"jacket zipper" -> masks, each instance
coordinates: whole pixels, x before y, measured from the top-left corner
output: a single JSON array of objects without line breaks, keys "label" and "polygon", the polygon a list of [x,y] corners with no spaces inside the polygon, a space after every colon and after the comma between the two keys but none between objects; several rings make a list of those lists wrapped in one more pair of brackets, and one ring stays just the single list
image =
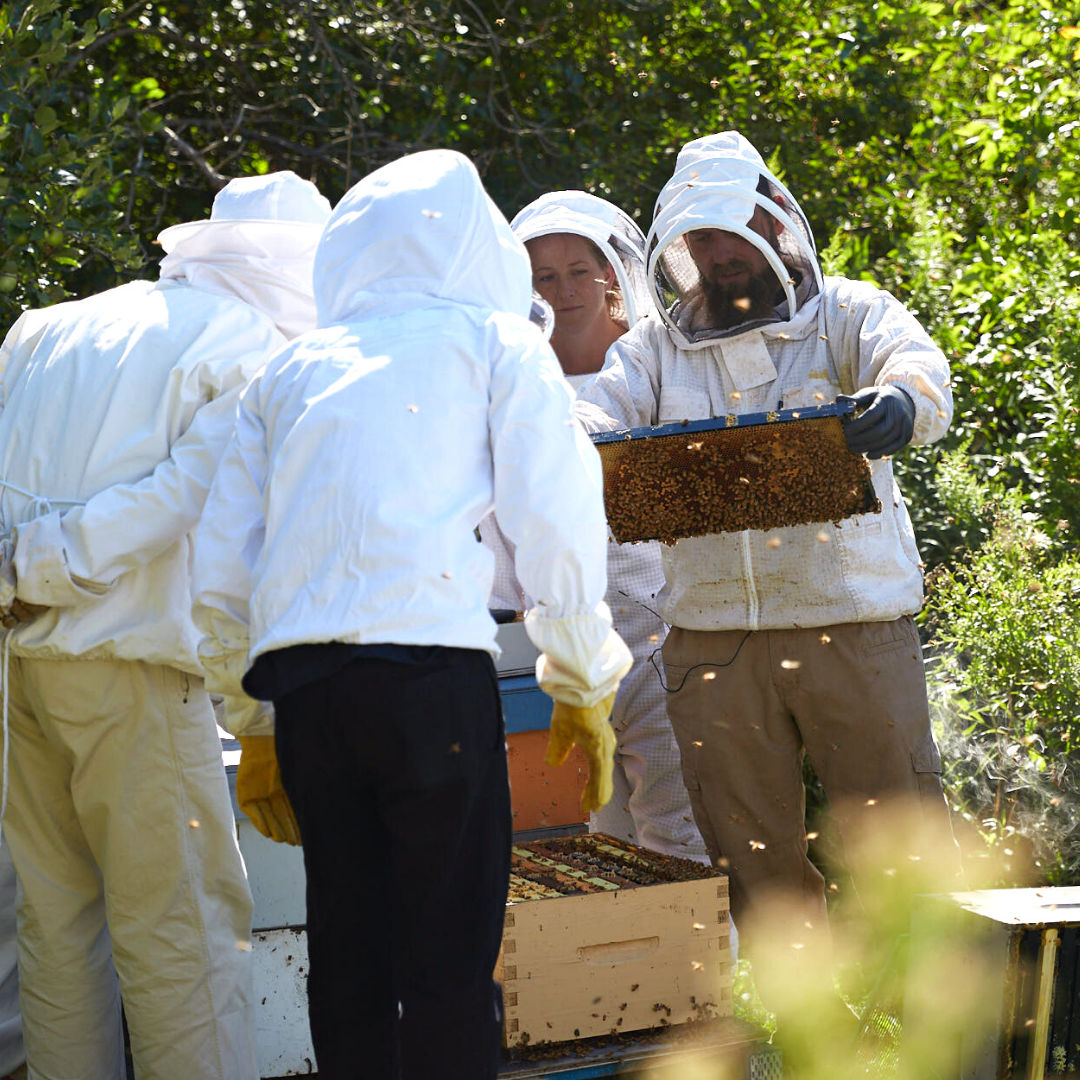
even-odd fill
[{"label": "jacket zipper", "polygon": [[741,535],[742,553],[746,586],[748,609],[748,629],[755,631],[759,629],[759,606],[751,559],[750,535],[749,531],[743,531]]}]

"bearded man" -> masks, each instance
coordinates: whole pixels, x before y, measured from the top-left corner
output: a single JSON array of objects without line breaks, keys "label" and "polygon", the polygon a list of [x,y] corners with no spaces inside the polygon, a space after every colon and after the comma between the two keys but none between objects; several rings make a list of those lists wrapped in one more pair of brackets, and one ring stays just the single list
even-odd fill
[{"label": "bearded man", "polygon": [[[894,297],[866,282],[823,276],[810,229],[795,199],[742,134],[727,131],[688,143],[660,197],[648,239],[650,284],[658,310],[610,346],[603,371],[579,390],[579,414],[591,426],[633,427],[822,404],[851,396],[861,411],[844,426],[850,450],[867,454],[881,510],[832,523],[689,537],[663,549],[665,584],[657,599],[659,614],[672,627],[663,647],[669,711],[697,824],[713,861],[730,873],[732,910],[764,1001],[782,1013],[801,975],[809,996],[831,997],[824,879],[807,857],[802,760],[808,754],[849,839],[866,833],[890,807],[912,813],[931,831],[936,827],[955,866],[938,752],[931,731],[919,639],[911,616],[922,606],[922,569],[908,512],[894,481],[890,456],[909,443],[929,444],[944,435],[953,412],[947,360],[915,318]],[[897,860],[920,859],[921,825]]]}]

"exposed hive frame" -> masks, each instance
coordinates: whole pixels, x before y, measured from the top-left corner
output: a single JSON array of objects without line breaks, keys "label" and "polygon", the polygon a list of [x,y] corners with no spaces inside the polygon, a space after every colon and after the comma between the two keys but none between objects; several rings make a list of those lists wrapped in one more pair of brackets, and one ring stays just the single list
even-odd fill
[{"label": "exposed hive frame", "polygon": [[662,855],[637,848],[602,834],[592,834],[515,844],[512,850],[510,887],[508,903],[585,893],[607,892],[667,882],[699,880],[717,876],[717,872],[694,861]]},{"label": "exposed hive frame", "polygon": [[605,505],[611,531],[620,543],[656,539],[669,544],[684,538],[717,533],[837,521],[858,513],[879,512],[881,507],[872,486],[868,461],[847,448],[841,418],[854,412],[854,402],[670,424],[593,435],[603,464]]}]

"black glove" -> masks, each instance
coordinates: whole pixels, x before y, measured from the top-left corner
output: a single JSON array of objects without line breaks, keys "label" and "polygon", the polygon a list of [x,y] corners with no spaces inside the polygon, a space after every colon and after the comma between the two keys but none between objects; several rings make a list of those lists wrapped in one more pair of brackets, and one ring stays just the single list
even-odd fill
[{"label": "black glove", "polygon": [[864,453],[871,458],[878,458],[895,453],[910,443],[913,436],[916,411],[914,402],[906,391],[896,385],[884,385],[861,389],[851,396],[839,395],[837,401],[853,401],[857,408],[865,411],[845,423],[844,430],[848,447],[854,453]]}]

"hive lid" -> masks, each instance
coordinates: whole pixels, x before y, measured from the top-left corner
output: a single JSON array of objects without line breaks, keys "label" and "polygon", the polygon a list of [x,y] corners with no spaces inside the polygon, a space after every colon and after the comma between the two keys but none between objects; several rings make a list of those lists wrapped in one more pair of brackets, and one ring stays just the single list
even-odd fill
[{"label": "hive lid", "polygon": [[838,521],[854,514],[881,511],[866,458],[848,450],[841,421],[855,412],[854,401],[673,423],[592,435],[603,464],[605,506],[610,527],[619,543],[649,540],[673,543],[680,539],[704,535]]}]

